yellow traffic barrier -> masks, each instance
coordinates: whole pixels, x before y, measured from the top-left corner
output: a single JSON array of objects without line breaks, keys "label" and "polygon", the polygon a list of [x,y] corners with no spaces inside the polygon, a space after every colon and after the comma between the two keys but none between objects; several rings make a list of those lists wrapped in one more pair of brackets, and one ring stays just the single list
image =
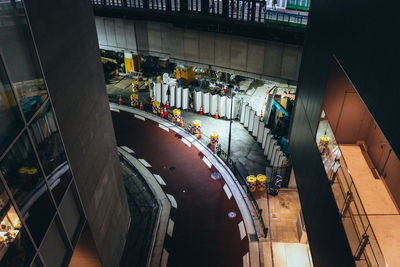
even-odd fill
[{"label": "yellow traffic barrier", "polygon": [[211,132],[210,137],[210,144],[213,146],[217,146],[219,141],[219,136],[217,132],[216,131],[212,131],[214,132]]},{"label": "yellow traffic barrier", "polygon": [[181,110],[177,109],[174,109],[173,112],[173,121],[176,122],[180,122],[181,120]]},{"label": "yellow traffic barrier", "polygon": [[160,114],[161,112],[160,102],[158,101],[154,101],[153,104],[153,113],[156,114]]},{"label": "yellow traffic barrier", "polygon": [[249,175],[251,176],[247,176],[246,180],[249,185],[250,191],[252,192],[256,191],[256,186],[257,188],[256,184],[257,180],[255,176],[253,175]]},{"label": "yellow traffic barrier", "polygon": [[131,94],[130,98],[131,100],[131,106],[137,106],[139,105],[139,101],[138,96],[137,94]]},{"label": "yellow traffic barrier", "polygon": [[193,129],[193,133],[197,134],[201,132],[201,121],[199,120],[195,120],[194,122],[193,120],[193,125],[194,125]]},{"label": "yellow traffic barrier", "polygon": [[257,190],[260,191],[265,191],[266,189],[266,180],[267,180],[265,175],[261,174],[258,174],[257,177]]}]

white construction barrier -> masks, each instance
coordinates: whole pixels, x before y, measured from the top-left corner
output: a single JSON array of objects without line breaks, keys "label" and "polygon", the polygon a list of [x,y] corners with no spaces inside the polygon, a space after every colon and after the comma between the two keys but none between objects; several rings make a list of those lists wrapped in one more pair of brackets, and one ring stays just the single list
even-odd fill
[{"label": "white construction barrier", "polygon": [[182,91],[182,108],[183,110],[187,110],[188,109],[189,99],[189,90],[188,88],[184,88]]},{"label": "white construction barrier", "polygon": [[164,105],[166,104],[167,96],[167,91],[169,87],[169,85],[164,83],[162,85],[162,104]]},{"label": "white construction barrier", "polygon": [[273,157],[274,152],[276,152],[277,146],[279,149],[279,146],[277,144],[277,140],[273,139],[270,144],[270,148],[268,152],[267,159],[267,160],[271,161]]},{"label": "white construction barrier", "polygon": [[211,95],[211,93],[209,97],[210,99],[210,113],[211,115],[215,115],[216,112],[218,107],[218,96],[216,95]]},{"label": "white construction barrier", "polygon": [[278,163],[278,167],[281,167],[285,162],[286,164],[287,160],[285,156],[283,155],[282,154],[279,158]]},{"label": "white construction barrier", "polygon": [[279,149],[276,153],[274,158],[273,159],[272,163],[270,165],[274,167],[280,167],[279,163],[279,159],[283,154],[284,153],[280,150]]},{"label": "white construction barrier", "polygon": [[256,137],[258,133],[258,128],[260,120],[260,117],[256,115],[254,116],[254,120],[252,132],[252,136]]},{"label": "white construction barrier", "polygon": [[262,149],[266,148],[265,147],[266,143],[268,134],[270,133],[270,129],[269,129],[265,127],[264,128],[263,134]]},{"label": "white construction barrier", "polygon": [[202,92],[200,91],[194,91],[194,98],[193,102],[194,104],[194,108],[196,112],[199,112],[202,105]]},{"label": "white construction barrier", "polygon": [[182,104],[182,88],[180,87],[176,87],[176,106],[177,108],[181,108]]},{"label": "white construction barrier", "polygon": [[154,93],[154,100],[157,101],[161,103],[161,90],[162,84],[160,83],[156,83],[156,85]]},{"label": "white construction barrier", "polygon": [[208,93],[204,93],[202,94],[203,100],[202,99],[203,106],[203,110],[204,114],[206,114],[210,113],[210,94]]},{"label": "white construction barrier", "polygon": [[219,96],[218,94],[218,99],[217,104],[218,102],[218,108],[219,116],[222,118],[226,116],[226,101],[227,97],[225,96]]},{"label": "white construction barrier", "polygon": [[253,132],[252,131],[254,124],[254,119],[256,115],[256,112],[253,110],[251,110],[250,113],[249,121],[248,130],[249,132]]},{"label": "white construction barrier", "polygon": [[273,139],[273,135],[269,133],[267,136],[267,138],[264,150],[264,155],[267,156],[268,154],[271,142]]},{"label": "white construction barrier", "polygon": [[242,107],[241,105],[240,118],[240,123],[244,124],[245,118],[245,110],[248,105],[248,103],[243,103]]},{"label": "white construction barrier", "polygon": [[259,123],[257,135],[257,142],[261,144],[263,143],[263,135],[265,127],[264,128],[264,124],[261,120]]},{"label": "white construction barrier", "polygon": [[236,117],[236,105],[235,100],[229,97],[227,97],[226,104],[226,117],[229,119],[231,119],[231,103],[232,105],[232,118],[235,119]]},{"label": "white construction barrier", "polygon": [[170,106],[173,107],[175,106],[176,100],[175,102],[176,96],[176,87],[175,85],[171,85],[169,86],[170,90]]},{"label": "white construction barrier", "polygon": [[250,113],[251,108],[248,104],[245,108],[245,114],[244,123],[244,127],[248,128],[249,127]]}]

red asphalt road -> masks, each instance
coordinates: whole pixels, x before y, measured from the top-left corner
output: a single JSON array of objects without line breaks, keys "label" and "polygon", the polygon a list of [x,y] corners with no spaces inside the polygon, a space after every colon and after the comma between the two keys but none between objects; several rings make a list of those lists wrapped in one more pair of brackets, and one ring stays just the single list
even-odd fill
[{"label": "red asphalt road", "polygon": [[[233,196],[229,201],[223,189],[225,183],[224,179],[214,180],[209,175],[217,171],[213,165],[210,169],[202,160],[204,155],[193,146],[188,147],[181,140],[181,136],[172,131],[168,132],[158,127],[158,123],[149,120],[145,121],[135,118],[133,113],[123,112],[112,112],[112,115],[118,146],[126,146],[134,150],[134,156],[138,159],[145,159],[152,167],[147,168],[154,174],[159,174],[167,185],[162,187],[164,192],[172,195],[176,199],[177,209],[171,208],[170,218],[175,222],[172,238],[167,235],[163,246],[169,252],[168,266],[213,266],[224,267],[243,266],[243,257],[249,250],[249,242],[247,236],[241,241],[238,224],[243,220]],[[232,219],[228,217],[228,213],[232,211],[238,215]],[[169,169],[175,167],[174,171]]]}]

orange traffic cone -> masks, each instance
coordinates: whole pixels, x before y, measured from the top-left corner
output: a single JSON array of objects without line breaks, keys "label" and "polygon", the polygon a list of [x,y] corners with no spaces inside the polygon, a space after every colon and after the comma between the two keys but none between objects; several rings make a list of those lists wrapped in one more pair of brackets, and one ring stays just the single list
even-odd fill
[{"label": "orange traffic cone", "polygon": [[169,101],[167,98],[166,103],[166,108],[169,109],[170,108]]},{"label": "orange traffic cone", "polygon": [[215,119],[219,119],[218,109],[217,111],[216,109],[215,118]]},{"label": "orange traffic cone", "polygon": [[151,97],[151,101],[150,104],[153,105],[154,99],[154,97]]},{"label": "orange traffic cone", "polygon": [[142,101],[140,103],[140,110],[143,110],[144,108]]},{"label": "orange traffic cone", "polygon": [[180,122],[180,127],[184,127],[184,123],[182,119]]},{"label": "orange traffic cone", "polygon": [[198,136],[198,139],[201,139],[202,137],[201,132]]},{"label": "orange traffic cone", "polygon": [[168,113],[167,114],[167,109],[164,105],[164,115],[165,117]]},{"label": "orange traffic cone", "polygon": [[120,94],[118,104],[122,105],[123,103],[122,97]]},{"label": "orange traffic cone", "polygon": [[203,115],[203,106],[201,106],[200,109],[200,115]]},{"label": "orange traffic cone", "polygon": [[137,76],[137,80],[139,83],[140,79],[139,75],[137,75]]},{"label": "orange traffic cone", "polygon": [[161,110],[160,116],[163,117],[165,116],[164,110],[162,107]]},{"label": "orange traffic cone", "polygon": [[116,72],[116,76],[119,76],[119,72],[117,67]]}]

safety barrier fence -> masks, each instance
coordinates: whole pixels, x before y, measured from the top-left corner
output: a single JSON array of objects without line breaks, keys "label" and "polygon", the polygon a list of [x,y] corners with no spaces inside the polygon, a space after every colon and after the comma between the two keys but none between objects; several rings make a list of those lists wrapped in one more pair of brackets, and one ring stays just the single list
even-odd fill
[{"label": "safety barrier fence", "polygon": [[[218,17],[224,17],[229,20],[260,23],[267,23],[280,24],[300,28],[305,28],[308,22],[308,17],[305,12],[298,12],[291,10],[286,11],[284,6],[279,6],[279,11],[275,8],[267,1],[263,1],[249,0],[245,1],[241,0],[188,0],[184,1],[176,0],[92,0],[94,7],[110,8],[129,9],[144,10],[162,12],[169,12],[173,14],[180,13],[194,15],[204,15]],[[294,7],[294,4],[289,7]]]},{"label": "safety barrier fence", "polygon": [[[240,185],[242,185],[250,199],[251,203],[253,207],[256,212],[259,223],[265,237],[267,237],[268,229],[265,225],[262,215],[262,209],[260,209],[254,195],[251,191],[247,182],[244,176],[240,172],[236,166],[236,164],[219,145],[216,150],[214,151],[232,172],[235,176]],[[193,125],[189,122],[182,118],[181,119],[185,125],[183,128],[184,130],[189,132],[193,135]],[[200,132],[201,138],[197,139],[203,142],[208,147],[210,143],[210,138],[206,135]],[[118,104],[120,100],[120,96],[116,95],[109,94],[109,101]],[[153,111],[152,105],[147,104],[143,104],[143,110],[149,112]],[[126,98],[125,99],[121,97],[122,99],[122,105],[130,105],[130,100]],[[173,118],[169,112],[164,118],[165,119],[173,122]],[[266,187],[269,188],[269,185]]]}]

